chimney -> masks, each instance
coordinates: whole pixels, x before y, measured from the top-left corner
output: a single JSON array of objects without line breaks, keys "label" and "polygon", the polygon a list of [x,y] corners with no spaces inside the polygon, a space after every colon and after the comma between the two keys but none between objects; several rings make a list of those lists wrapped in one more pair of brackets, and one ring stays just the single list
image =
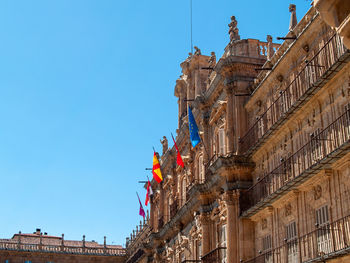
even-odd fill
[{"label": "chimney", "polygon": [[40,235],[41,233],[41,229],[39,228],[37,228],[35,233],[36,235]]}]

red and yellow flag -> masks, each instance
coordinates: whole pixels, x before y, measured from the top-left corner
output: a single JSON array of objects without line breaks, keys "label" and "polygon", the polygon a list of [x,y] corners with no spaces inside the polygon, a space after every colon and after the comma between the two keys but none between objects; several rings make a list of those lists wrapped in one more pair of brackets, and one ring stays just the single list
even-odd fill
[{"label": "red and yellow flag", "polygon": [[153,161],[153,165],[152,170],[153,177],[159,184],[163,179],[160,168],[160,164],[157,157],[155,152],[154,151]]},{"label": "red and yellow flag", "polygon": [[174,142],[174,145],[176,149],[177,153],[177,164],[182,167],[184,168],[184,163],[182,159],[181,155],[176,143],[174,138],[172,134],[171,135]]}]

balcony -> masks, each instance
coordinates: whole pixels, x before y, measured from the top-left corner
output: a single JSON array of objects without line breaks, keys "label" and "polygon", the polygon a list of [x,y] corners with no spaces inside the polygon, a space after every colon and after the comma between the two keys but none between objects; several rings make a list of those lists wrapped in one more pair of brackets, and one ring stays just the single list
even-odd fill
[{"label": "balcony", "polygon": [[314,56],[310,61],[305,61],[305,65],[290,84],[282,91],[281,91],[279,96],[257,120],[247,132],[240,140],[240,150],[242,154],[244,153],[249,155],[262,144],[266,141],[273,132],[275,130],[286,121],[289,116],[297,109],[307,102],[312,95],[324,85],[334,75],[344,66],[344,62],[349,59],[349,52],[344,46],[342,41],[339,36],[334,34]]},{"label": "balcony", "polygon": [[302,262],[328,262],[330,259],[350,253],[350,216],[348,216],[322,227],[320,227],[309,233],[284,244],[254,258],[243,262],[246,263],[265,263],[269,262],[273,263]]},{"label": "balcony", "polygon": [[201,258],[202,262],[203,263],[226,263],[226,247],[218,247],[205,255]]},{"label": "balcony", "polygon": [[240,201],[241,215],[248,216],[263,208],[268,203],[278,198],[285,192],[304,181],[310,176],[319,172],[319,171],[343,156],[350,151],[350,110],[348,110],[322,131],[310,137],[310,141],[291,156],[282,162],[279,166],[269,173],[261,178],[258,182],[241,195]]}]

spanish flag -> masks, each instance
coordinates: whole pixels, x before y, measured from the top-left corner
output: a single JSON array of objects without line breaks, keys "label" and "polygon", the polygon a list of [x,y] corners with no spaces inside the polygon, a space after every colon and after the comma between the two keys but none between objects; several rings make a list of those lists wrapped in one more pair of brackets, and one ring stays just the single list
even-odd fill
[{"label": "spanish flag", "polygon": [[160,168],[160,164],[157,157],[155,152],[154,151],[153,161],[153,165],[152,170],[153,178],[159,183],[163,180]]}]

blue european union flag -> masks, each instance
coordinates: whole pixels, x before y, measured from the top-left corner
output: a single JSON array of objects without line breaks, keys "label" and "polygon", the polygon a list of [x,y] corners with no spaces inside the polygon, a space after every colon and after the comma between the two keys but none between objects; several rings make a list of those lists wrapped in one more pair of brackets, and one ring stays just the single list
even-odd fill
[{"label": "blue european union flag", "polygon": [[189,127],[190,139],[193,147],[194,147],[201,141],[200,138],[198,131],[198,128],[195,120],[190,107],[188,107],[188,113]]}]

